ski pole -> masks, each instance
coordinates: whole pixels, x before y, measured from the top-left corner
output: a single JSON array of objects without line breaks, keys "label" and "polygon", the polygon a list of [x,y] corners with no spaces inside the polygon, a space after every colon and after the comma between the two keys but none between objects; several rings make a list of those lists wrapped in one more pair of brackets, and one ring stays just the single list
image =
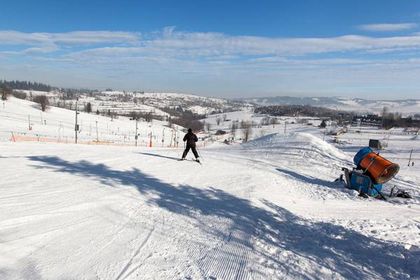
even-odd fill
[{"label": "ski pole", "polygon": [[198,151],[200,150],[196,149],[198,154],[201,159],[203,159],[202,154]]}]

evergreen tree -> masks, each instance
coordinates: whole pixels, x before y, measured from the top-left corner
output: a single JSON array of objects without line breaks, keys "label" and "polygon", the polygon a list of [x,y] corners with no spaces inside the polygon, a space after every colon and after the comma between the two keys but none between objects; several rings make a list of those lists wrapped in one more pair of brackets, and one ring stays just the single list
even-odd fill
[{"label": "evergreen tree", "polygon": [[91,113],[92,111],[92,106],[90,102],[88,102],[85,107],[85,111],[88,113]]}]

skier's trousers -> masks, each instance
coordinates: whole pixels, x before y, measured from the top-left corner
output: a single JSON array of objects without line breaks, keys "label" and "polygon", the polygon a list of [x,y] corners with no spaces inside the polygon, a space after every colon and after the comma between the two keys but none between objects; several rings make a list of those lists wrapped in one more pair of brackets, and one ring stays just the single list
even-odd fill
[{"label": "skier's trousers", "polygon": [[197,158],[200,156],[198,154],[195,146],[191,146],[187,145],[183,153],[182,158],[185,158],[187,155],[190,149],[191,149],[196,159]]}]

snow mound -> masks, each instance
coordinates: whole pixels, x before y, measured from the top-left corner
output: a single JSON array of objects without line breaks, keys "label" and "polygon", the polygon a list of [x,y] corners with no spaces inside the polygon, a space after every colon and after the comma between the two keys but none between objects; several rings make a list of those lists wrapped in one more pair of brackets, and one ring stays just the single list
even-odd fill
[{"label": "snow mound", "polygon": [[351,160],[348,155],[338,149],[334,146],[319,138],[311,134],[303,132],[296,132],[286,136],[276,133],[265,136],[251,141],[244,145],[244,147],[251,148],[265,149],[280,150],[299,150],[310,151],[324,157],[330,158],[334,158],[347,161],[347,160]]}]

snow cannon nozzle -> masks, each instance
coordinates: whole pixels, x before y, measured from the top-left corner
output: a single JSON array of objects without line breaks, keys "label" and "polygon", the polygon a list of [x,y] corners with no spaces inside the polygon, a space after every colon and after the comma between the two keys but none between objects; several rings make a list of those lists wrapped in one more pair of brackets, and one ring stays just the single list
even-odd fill
[{"label": "snow cannon nozzle", "polygon": [[399,170],[399,165],[391,162],[373,151],[370,147],[365,147],[360,150],[354,157],[353,161],[358,168],[363,170],[364,173],[370,176],[375,183],[380,184],[386,183],[390,180],[395,177]]}]

